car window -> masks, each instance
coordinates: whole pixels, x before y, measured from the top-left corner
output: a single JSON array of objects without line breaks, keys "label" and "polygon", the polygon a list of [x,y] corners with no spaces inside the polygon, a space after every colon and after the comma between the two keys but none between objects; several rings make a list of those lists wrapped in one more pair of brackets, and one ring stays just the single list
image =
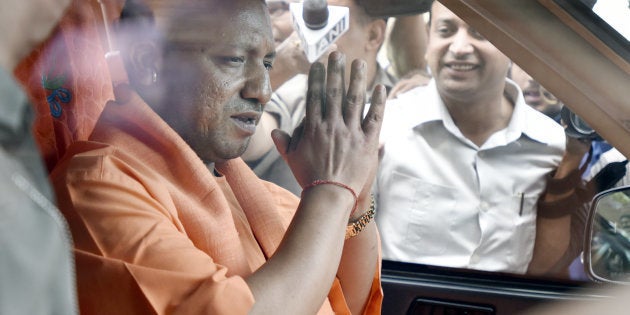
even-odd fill
[{"label": "car window", "polygon": [[554,0],[553,2],[575,20],[579,22],[579,25],[586,28],[588,32],[596,37],[617,54],[630,63],[630,20],[627,18],[630,14],[630,5],[627,0],[612,0],[604,1],[584,0],[578,1]]},{"label": "car window", "polygon": [[[549,80],[549,76],[537,68],[536,60],[529,59],[522,61],[523,57],[517,52],[515,59],[521,59],[524,68],[529,70],[534,69],[529,79],[537,84],[528,88],[526,84],[521,86],[526,98],[530,98],[555,107],[546,114],[563,124],[569,124],[572,130],[586,131],[582,134],[571,134],[573,138],[578,137],[595,139],[591,154],[591,161],[583,161],[584,168],[583,180],[587,182],[592,180],[595,175],[602,171],[602,166],[613,161],[618,161],[627,159],[622,153],[626,148],[617,148],[604,137],[602,138],[582,117],[569,109],[579,104],[571,97],[557,96],[546,88],[545,84],[540,83]],[[577,1],[556,1],[568,16],[574,17],[573,21],[564,20],[568,25],[577,21],[583,26],[590,30],[590,36],[582,34],[590,40],[594,39],[603,42],[608,49],[612,49],[616,56],[612,60],[619,57],[625,58],[628,50],[628,41],[625,35],[630,28],[625,24],[630,13],[627,1],[593,1],[589,3],[577,3]],[[590,281],[582,271],[581,256],[577,255],[567,263],[570,267],[563,273],[556,273],[552,275],[526,275],[529,277],[571,281]],[[437,241],[429,235],[421,235],[413,239],[407,239],[407,248],[413,249],[418,246],[431,246],[435,247],[429,255],[439,256],[441,248],[426,243]],[[400,229],[428,229],[428,226],[422,226],[423,222],[439,223],[431,221],[429,217],[416,217],[411,216],[401,219]],[[409,185],[423,191],[425,196],[436,194],[448,195],[445,186],[440,187],[417,181]],[[581,247],[582,237],[581,233],[575,233],[570,241]],[[619,186],[627,181],[619,177],[616,181],[604,183],[608,185]],[[396,198],[402,198],[414,192],[400,190]],[[511,57],[516,53],[513,48],[508,50],[504,53]],[[564,106],[566,114],[563,122],[560,111]],[[405,180],[409,181],[409,177],[399,176],[399,180]],[[515,62],[513,69],[520,68],[520,63]],[[448,224],[441,224],[439,228],[448,228]],[[530,50],[544,49],[530,46]],[[448,1],[454,5],[460,4],[455,1]],[[443,261],[447,261],[451,258],[445,256]],[[575,221],[575,227],[579,228],[579,223]],[[401,255],[392,257],[404,257],[405,253]],[[553,60],[544,60],[544,62],[553,62]],[[407,222],[414,222],[419,223],[414,225]],[[588,202],[583,207],[588,209]],[[486,36],[480,29],[481,35]],[[491,35],[487,37],[495,40]],[[465,1],[472,2],[476,5],[476,1]],[[626,16],[621,19],[617,16]],[[562,50],[561,46],[555,49]],[[605,20],[607,24],[600,22]],[[552,77],[559,75],[555,73]]]},{"label": "car window", "polygon": [[630,41],[630,21],[628,17],[630,13],[630,3],[626,0],[613,0],[615,1],[599,2],[593,7],[593,11],[617,32],[624,37],[626,41]]}]

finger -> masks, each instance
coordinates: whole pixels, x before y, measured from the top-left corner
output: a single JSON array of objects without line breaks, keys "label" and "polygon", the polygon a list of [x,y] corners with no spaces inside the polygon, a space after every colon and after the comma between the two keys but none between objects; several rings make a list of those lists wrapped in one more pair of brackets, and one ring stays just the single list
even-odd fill
[{"label": "finger", "polygon": [[364,132],[368,138],[368,139],[372,139],[374,137],[378,137],[380,131],[384,116],[384,111],[386,99],[386,92],[385,88],[382,84],[378,84],[374,89],[372,96],[370,107],[366,116],[363,121],[362,126]]},{"label": "finger", "polygon": [[336,51],[338,50],[337,45],[333,43],[328,48],[327,52],[322,54],[317,60],[318,61],[324,64],[327,64],[328,57],[329,57],[331,53]]},{"label": "finger", "polygon": [[305,124],[310,126],[321,121],[325,98],[324,93],[325,70],[323,64],[316,62],[312,64],[309,72],[306,99],[305,120]]},{"label": "finger", "polygon": [[360,128],[362,120],[362,114],[364,110],[366,89],[366,63],[362,60],[357,59],[353,61],[351,69],[350,82],[346,99],[346,103],[344,109],[344,118],[347,125],[351,128],[355,127]]},{"label": "finger", "polygon": [[326,82],[326,98],[324,112],[324,118],[329,119],[341,115],[342,106],[345,97],[344,93],[345,85],[344,81],[345,73],[345,58],[343,54],[339,52],[334,52],[329,55]]}]

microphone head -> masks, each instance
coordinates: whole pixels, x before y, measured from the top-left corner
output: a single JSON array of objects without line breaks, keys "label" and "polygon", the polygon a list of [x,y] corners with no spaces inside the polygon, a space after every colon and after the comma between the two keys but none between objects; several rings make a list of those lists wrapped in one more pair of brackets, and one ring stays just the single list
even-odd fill
[{"label": "microphone head", "polygon": [[316,30],[324,28],[328,24],[329,13],[327,4],[326,0],[305,0],[303,4],[303,8],[302,15],[305,24],[309,29]]}]

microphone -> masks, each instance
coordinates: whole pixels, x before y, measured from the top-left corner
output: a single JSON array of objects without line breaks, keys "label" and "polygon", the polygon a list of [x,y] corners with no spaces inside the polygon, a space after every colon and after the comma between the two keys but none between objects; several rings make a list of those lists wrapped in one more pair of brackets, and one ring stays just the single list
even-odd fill
[{"label": "microphone", "polygon": [[301,40],[301,43],[308,61],[312,63],[321,57],[337,39],[347,31],[349,27],[349,8],[341,6],[328,6],[325,0],[304,0],[304,3],[290,3],[290,9],[293,19],[293,25]]}]

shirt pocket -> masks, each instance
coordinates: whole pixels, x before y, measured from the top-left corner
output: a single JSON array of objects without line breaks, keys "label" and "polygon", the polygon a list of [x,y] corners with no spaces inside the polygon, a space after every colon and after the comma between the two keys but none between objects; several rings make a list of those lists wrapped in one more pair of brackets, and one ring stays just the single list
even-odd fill
[{"label": "shirt pocket", "polygon": [[392,174],[391,189],[392,194],[391,199],[403,219],[399,231],[404,234],[403,241],[400,245],[405,252],[427,256],[440,255],[445,253],[448,247],[444,245],[451,243],[452,237],[450,230],[451,220],[456,213],[456,196],[457,190],[451,187],[429,182],[423,179],[400,173],[395,172]]},{"label": "shirt pocket", "polygon": [[510,250],[508,256],[508,260],[510,265],[522,272],[525,272],[530,260],[532,256],[536,230],[536,204],[538,199],[538,195],[526,194],[517,194],[511,198],[509,209],[516,209],[510,219],[504,222],[512,222],[512,224],[502,227],[505,232],[505,236],[509,241]]}]

